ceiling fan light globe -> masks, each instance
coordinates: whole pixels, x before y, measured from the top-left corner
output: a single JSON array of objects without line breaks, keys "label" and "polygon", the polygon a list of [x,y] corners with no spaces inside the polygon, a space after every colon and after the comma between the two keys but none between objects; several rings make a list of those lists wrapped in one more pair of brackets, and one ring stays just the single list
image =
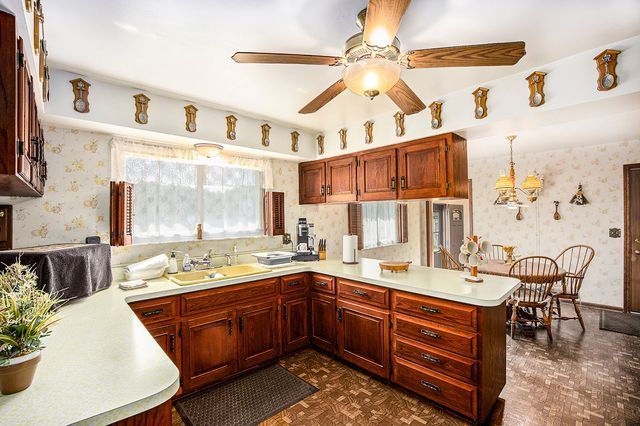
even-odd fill
[{"label": "ceiling fan light globe", "polygon": [[344,70],[343,75],[343,79],[347,87],[353,92],[361,96],[365,96],[371,98],[387,92],[399,81],[401,72],[401,66],[396,62],[382,58],[366,58],[349,65]]}]

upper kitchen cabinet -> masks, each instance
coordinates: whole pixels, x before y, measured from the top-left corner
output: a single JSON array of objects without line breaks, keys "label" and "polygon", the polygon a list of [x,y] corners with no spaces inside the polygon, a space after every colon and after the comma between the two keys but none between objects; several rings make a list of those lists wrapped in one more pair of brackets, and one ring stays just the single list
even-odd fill
[{"label": "upper kitchen cabinet", "polygon": [[0,103],[1,107],[0,120],[0,195],[37,197],[43,195],[45,182],[47,178],[47,165],[44,155],[44,140],[35,100],[34,79],[29,69],[25,54],[23,40],[17,36],[14,16],[0,11]]},{"label": "upper kitchen cabinet", "polygon": [[431,137],[409,142],[398,147],[397,153],[398,199],[453,198],[468,198],[468,184],[466,146],[466,140],[454,134],[448,134]]},{"label": "upper kitchen cabinet", "polygon": [[342,157],[327,160],[325,164],[326,176],[326,202],[344,202],[357,201],[356,159],[355,155],[354,156]]},{"label": "upper kitchen cabinet", "polygon": [[374,201],[395,199],[397,195],[396,153],[395,148],[369,151],[363,153],[358,156],[358,178],[359,200],[364,201]]},{"label": "upper kitchen cabinet", "polygon": [[325,196],[325,164],[323,160],[319,162],[301,163],[299,166],[299,204],[311,204],[324,203],[326,199]]}]

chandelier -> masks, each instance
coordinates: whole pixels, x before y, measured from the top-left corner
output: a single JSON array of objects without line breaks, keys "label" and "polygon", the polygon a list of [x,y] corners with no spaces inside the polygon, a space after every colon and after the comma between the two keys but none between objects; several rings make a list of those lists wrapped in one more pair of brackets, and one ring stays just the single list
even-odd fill
[{"label": "chandelier", "polygon": [[543,180],[535,171],[527,175],[520,187],[516,186],[515,164],[513,160],[513,142],[517,136],[513,135],[505,137],[509,143],[510,151],[510,162],[509,173],[508,177],[502,169],[500,175],[496,183],[494,189],[498,192],[498,196],[494,203],[497,205],[504,205],[508,208],[512,209],[516,209],[520,207],[526,207],[518,198],[518,191],[526,195],[529,202],[535,202],[543,186]]}]

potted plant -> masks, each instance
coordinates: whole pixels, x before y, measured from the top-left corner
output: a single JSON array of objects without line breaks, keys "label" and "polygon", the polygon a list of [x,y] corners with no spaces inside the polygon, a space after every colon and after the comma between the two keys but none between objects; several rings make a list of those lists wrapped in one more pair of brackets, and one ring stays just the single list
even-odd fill
[{"label": "potted plant", "polygon": [[37,277],[32,268],[24,265],[18,261],[0,272],[0,394],[12,394],[28,388],[32,383],[43,346],[42,339],[50,334],[49,327],[56,321],[55,314],[57,307],[61,301],[58,297],[49,294],[37,288]]}]

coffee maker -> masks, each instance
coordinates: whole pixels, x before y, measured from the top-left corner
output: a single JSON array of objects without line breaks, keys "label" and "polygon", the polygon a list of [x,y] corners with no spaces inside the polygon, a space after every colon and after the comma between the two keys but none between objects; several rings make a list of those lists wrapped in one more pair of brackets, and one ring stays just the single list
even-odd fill
[{"label": "coffee maker", "polygon": [[296,228],[297,238],[296,254],[293,258],[293,260],[302,261],[309,261],[318,260],[319,256],[315,250],[315,235],[314,226],[312,223],[308,223],[306,218],[299,218]]}]

